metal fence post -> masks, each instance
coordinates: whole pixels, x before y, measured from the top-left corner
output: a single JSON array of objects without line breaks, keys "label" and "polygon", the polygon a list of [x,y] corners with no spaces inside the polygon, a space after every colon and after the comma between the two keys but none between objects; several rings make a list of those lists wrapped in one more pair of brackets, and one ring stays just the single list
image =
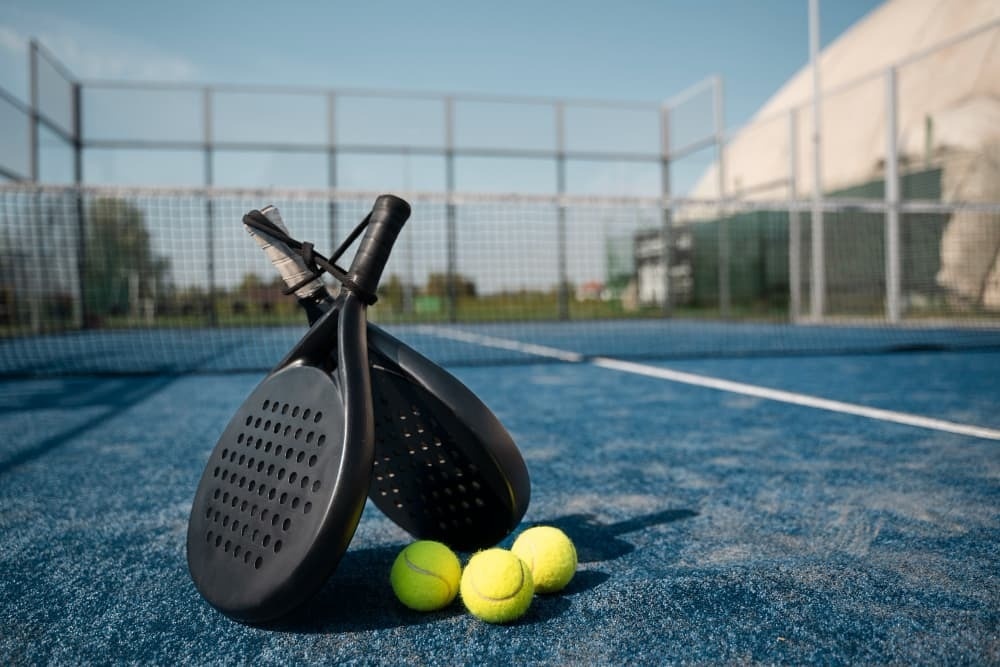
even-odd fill
[{"label": "metal fence post", "polygon": [[810,314],[813,321],[822,321],[826,308],[825,301],[826,285],[822,177],[821,124],[821,90],[819,66],[819,0],[810,0],[809,9],[809,33],[813,96],[812,107],[813,185],[811,219],[811,271],[810,294]]},{"label": "metal fence post", "polygon": [[901,291],[900,215],[900,190],[898,162],[897,129],[897,72],[895,67],[889,67],[886,72],[886,136],[885,177],[885,243],[886,319],[892,323],[899,323],[902,314]]},{"label": "metal fence post", "polygon": [[329,248],[335,248],[339,246],[338,228],[338,214],[335,190],[338,185],[336,127],[336,94],[332,91],[327,94],[326,100],[327,106],[327,130],[328,134],[327,149],[328,171],[328,186],[331,191],[328,207],[328,220]]},{"label": "metal fence post", "polygon": [[670,151],[669,106],[663,105],[660,110],[661,150],[661,217],[661,241],[662,247],[663,287],[664,293],[662,305],[662,313],[664,317],[670,316],[672,308],[670,270],[671,266],[672,206],[671,202],[670,161]]},{"label": "metal fence post", "polygon": [[73,141],[74,163],[74,182],[76,186],[75,199],[78,238],[77,243],[77,298],[74,304],[74,326],[78,328],[87,328],[89,319],[87,311],[86,296],[87,248],[87,228],[85,214],[85,208],[82,190],[83,176],[82,103],[82,85],[76,81],[73,85]]},{"label": "metal fence post", "polygon": [[208,321],[210,326],[216,326],[218,322],[216,295],[214,220],[213,201],[209,191],[213,184],[212,111],[212,89],[206,86],[203,90],[203,118],[204,140],[203,144],[205,197],[206,229],[208,300]]},{"label": "metal fence post", "polygon": [[798,142],[797,113],[794,108],[789,111],[788,124],[789,133],[788,137],[789,157],[788,197],[792,206],[789,207],[789,234],[788,257],[789,287],[789,317],[792,322],[798,322],[801,316],[801,225],[799,209],[795,206],[798,198]]},{"label": "metal fence post", "polygon": [[40,125],[38,70],[39,44],[32,39],[29,43],[29,96],[30,106],[29,139],[29,165],[28,171],[31,182],[37,184],[40,179],[40,166],[39,162],[40,152],[39,123]]},{"label": "metal fence post", "polygon": [[559,197],[557,212],[557,227],[556,231],[558,286],[557,294],[558,306],[558,319],[563,320],[569,320],[569,305],[567,261],[566,248],[566,206],[562,196],[566,193],[566,157],[565,134],[565,107],[563,102],[556,102],[554,106],[555,113],[557,190]]},{"label": "metal fence post", "polygon": [[[39,44],[32,39],[29,43],[29,79],[30,111],[29,136],[29,174],[31,182],[36,185],[40,182],[40,122],[38,68]],[[31,243],[33,260],[28,301],[30,326],[33,332],[39,332],[41,328],[41,277],[39,272],[42,266],[40,251],[40,243]],[[41,193],[37,190],[33,200],[34,210],[32,236],[40,236],[42,222],[41,205],[42,207]]]},{"label": "metal fence post", "polygon": [[714,93],[714,110],[715,140],[717,156],[718,194],[720,201],[718,235],[718,263],[719,305],[720,315],[724,318],[730,316],[731,306],[730,275],[730,255],[728,222],[724,219],[727,213],[724,204],[726,190],[725,185],[725,122],[724,118],[723,83],[720,76],[716,76],[713,81]]},{"label": "metal fence post", "polygon": [[455,188],[454,141],[454,98],[450,96],[445,98],[445,157],[447,202],[446,207],[446,243],[447,257],[446,282],[447,314],[449,322],[456,322],[458,317],[457,308],[458,291],[456,210],[453,196]]}]

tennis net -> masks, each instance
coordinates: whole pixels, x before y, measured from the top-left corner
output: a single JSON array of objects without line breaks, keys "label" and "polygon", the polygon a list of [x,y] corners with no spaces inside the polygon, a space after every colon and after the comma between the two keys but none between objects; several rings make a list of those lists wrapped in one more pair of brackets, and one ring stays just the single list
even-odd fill
[{"label": "tennis net", "polygon": [[[443,364],[516,363],[603,355],[630,358],[855,353],[895,350],[984,348],[1000,345],[1000,205],[904,201],[900,213],[898,315],[887,309],[886,206],[878,200],[835,199],[824,203],[822,312],[815,310],[808,202],[693,201],[627,197],[612,198],[404,193],[414,211],[386,269],[371,319]],[[222,372],[266,369],[275,363],[305,329],[303,315],[241,223],[244,212],[270,204],[278,206],[294,237],[326,250],[337,245],[367,212],[377,192],[69,187],[10,185],[0,187],[0,374],[8,376],[86,374]]]}]

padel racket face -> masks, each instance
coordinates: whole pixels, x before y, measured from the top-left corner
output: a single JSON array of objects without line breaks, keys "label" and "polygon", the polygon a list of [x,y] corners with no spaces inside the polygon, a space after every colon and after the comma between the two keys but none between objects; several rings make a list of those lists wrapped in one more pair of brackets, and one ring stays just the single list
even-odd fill
[{"label": "padel racket face", "polygon": [[375,454],[370,498],[379,509],[416,538],[441,541],[459,550],[471,551],[496,545],[518,525],[527,508],[530,496],[530,483],[526,466],[512,438],[492,412],[468,388],[443,369],[373,325],[369,327],[369,352],[375,421]]},{"label": "padel racket face", "polygon": [[[365,304],[354,291],[344,290],[333,305],[243,403],[226,427],[211,454],[195,495],[188,531],[187,550],[189,568],[197,589],[212,605],[233,618],[248,622],[264,622],[284,615],[315,593],[331,574],[349,544],[361,515],[372,475],[374,430],[367,353]],[[374,291],[392,243],[410,210],[404,201],[383,197],[376,202],[369,227],[349,276],[359,290]]]},{"label": "padel racket face", "polygon": [[[373,324],[367,324],[372,397],[375,416],[375,445],[372,482],[369,495],[375,506],[417,539],[435,539],[461,551],[492,547],[517,527],[530,501],[530,482],[527,468],[513,439],[488,407],[460,381],[444,369]],[[300,257],[281,242],[248,228],[289,286],[298,285],[310,274]],[[314,280],[295,292],[311,318],[319,317],[335,303],[320,280]],[[267,207],[261,211],[281,232],[288,233],[276,208]]]},{"label": "padel racket face", "polygon": [[[188,562],[197,588],[210,603],[232,617],[251,622],[277,617],[300,602],[299,590],[312,589],[326,578],[348,543],[360,516],[359,494],[363,500],[365,489],[351,488],[350,479],[363,479],[371,449],[363,444],[363,434],[353,434],[353,444],[344,447],[349,431],[343,412],[332,407],[344,403],[337,382],[330,382],[323,371],[305,366],[285,369],[258,386],[228,425],[211,457],[195,499],[188,537]],[[340,469],[352,471],[344,480],[339,477]]]}]

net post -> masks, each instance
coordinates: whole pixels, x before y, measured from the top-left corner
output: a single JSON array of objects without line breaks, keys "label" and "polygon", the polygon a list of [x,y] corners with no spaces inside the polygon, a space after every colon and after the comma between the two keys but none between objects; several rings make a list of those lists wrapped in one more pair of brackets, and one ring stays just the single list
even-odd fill
[{"label": "net post", "polygon": [[204,87],[202,95],[203,128],[204,132],[203,144],[205,199],[207,263],[208,298],[207,309],[208,324],[213,327],[218,325],[216,294],[214,223],[213,201],[208,190],[213,185],[212,108],[212,91],[211,87]]},{"label": "net post", "polygon": [[660,110],[660,122],[661,144],[660,148],[661,190],[662,203],[661,208],[661,234],[664,296],[662,303],[662,316],[670,317],[672,309],[670,274],[671,260],[671,237],[672,215],[670,169],[670,134],[669,121],[670,107],[665,103]]},{"label": "net post", "polygon": [[789,158],[788,197],[791,204],[789,208],[789,234],[788,257],[789,287],[789,318],[793,323],[800,321],[802,300],[801,289],[801,223],[799,210],[795,204],[798,198],[798,142],[797,111],[793,107],[789,112],[788,121],[788,142]]},{"label": "net post", "polygon": [[457,322],[458,315],[457,310],[457,244],[456,209],[454,201],[455,181],[454,118],[454,110],[455,102],[453,97],[449,96],[444,99],[445,123],[445,147],[446,191],[447,196],[446,211],[446,284],[447,318],[449,322]]},{"label": "net post", "polygon": [[718,264],[719,306],[720,316],[724,318],[730,316],[731,306],[730,277],[730,255],[728,222],[724,219],[727,212],[724,205],[726,195],[725,180],[725,123],[724,119],[723,84],[721,76],[716,76],[713,80],[713,110],[715,131],[714,136],[717,158],[718,194],[720,203],[719,212],[718,241]]},{"label": "net post", "polygon": [[566,160],[565,137],[565,106],[563,101],[554,103],[556,140],[557,191],[560,196],[557,211],[557,229],[556,239],[557,243],[558,301],[558,320],[569,320],[569,303],[566,246],[566,205],[562,197],[566,192]]},{"label": "net post", "polygon": [[819,18],[819,0],[809,0],[809,34],[813,97],[812,106],[813,186],[811,216],[811,271],[810,294],[810,318],[816,322],[822,321],[826,310],[825,301],[826,284],[822,178],[821,127],[821,89],[819,65],[819,41],[820,37]]},{"label": "net post", "polygon": [[901,290],[900,217],[900,191],[898,159],[897,130],[898,117],[897,110],[897,69],[891,65],[886,71],[886,145],[885,168],[885,245],[886,319],[893,324],[900,322],[902,313]]}]

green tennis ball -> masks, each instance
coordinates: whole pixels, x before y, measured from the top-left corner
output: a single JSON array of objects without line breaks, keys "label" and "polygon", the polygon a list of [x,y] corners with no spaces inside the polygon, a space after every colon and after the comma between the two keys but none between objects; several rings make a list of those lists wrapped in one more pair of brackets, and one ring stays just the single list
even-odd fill
[{"label": "green tennis ball", "polygon": [[461,574],[461,564],[454,552],[444,544],[433,541],[417,541],[402,550],[396,558],[390,573],[390,582],[397,597],[405,606],[418,611],[430,611],[443,608],[452,602],[457,595]]},{"label": "green tennis ball", "polygon": [[467,609],[479,619],[492,623],[507,623],[520,618],[527,610],[531,603],[534,591],[531,573],[526,564],[512,552],[497,548],[477,552],[467,564],[461,578],[461,597]]},{"label": "green tennis ball", "polygon": [[574,576],[577,564],[577,554],[574,545],[565,533],[557,528],[548,526],[537,526],[524,531],[515,541],[511,550],[525,562],[531,570],[536,592],[541,593],[552,593],[562,590]]}]

